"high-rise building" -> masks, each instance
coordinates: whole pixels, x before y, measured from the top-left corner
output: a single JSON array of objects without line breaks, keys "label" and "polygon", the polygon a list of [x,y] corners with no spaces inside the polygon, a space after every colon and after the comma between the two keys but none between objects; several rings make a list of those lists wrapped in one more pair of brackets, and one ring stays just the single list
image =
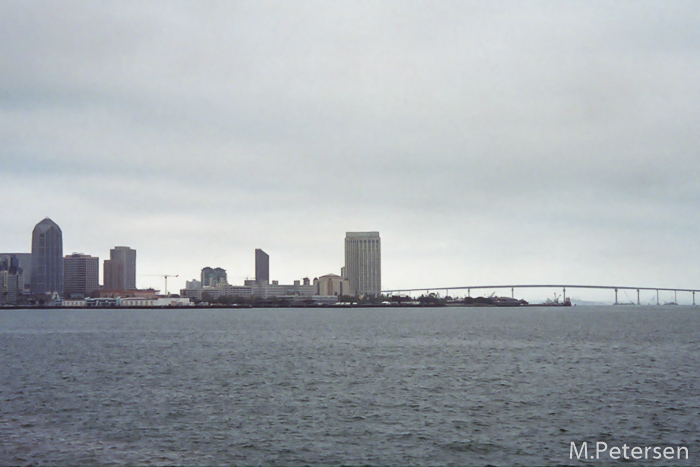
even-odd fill
[{"label": "high-rise building", "polygon": [[62,232],[58,225],[49,218],[45,218],[35,226],[32,235],[32,243],[31,294],[63,293],[63,255]]},{"label": "high-rise building", "polygon": [[4,262],[8,263],[8,267],[17,261],[17,273],[19,276],[19,293],[30,293],[31,265],[31,253],[0,253],[0,265]]},{"label": "high-rise building", "polygon": [[225,269],[218,267],[216,268],[206,267],[201,270],[201,286],[206,287],[214,287],[218,285],[223,285],[227,284],[227,275]]},{"label": "high-rise building", "polygon": [[381,290],[381,248],[379,232],[347,232],[345,240],[345,266],[343,270],[344,278],[348,280],[351,294],[360,296],[367,295],[378,296]]},{"label": "high-rise building", "polygon": [[75,253],[64,257],[64,294],[68,297],[75,298],[88,296],[99,289],[99,258],[79,253]]},{"label": "high-rise building", "polygon": [[18,274],[21,272],[20,263],[17,255],[13,254],[0,254],[0,271],[8,271],[12,274]]},{"label": "high-rise building", "polygon": [[[106,279],[105,282],[105,287],[111,290],[136,290],[136,250],[125,246],[117,246],[110,250],[110,260],[121,262],[122,266],[121,277],[117,280],[118,285],[124,284],[122,287],[116,288],[107,287]],[[115,272],[119,267],[114,267]]]},{"label": "high-rise building", "polygon": [[0,305],[14,305],[18,303],[20,291],[19,288],[20,280],[20,275],[11,273],[9,270],[0,270]]},{"label": "high-rise building", "polygon": [[265,253],[262,249],[256,249],[255,252],[255,281],[259,284],[269,284],[270,279],[269,266],[269,255]]},{"label": "high-rise building", "polygon": [[109,290],[116,291],[125,289],[124,284],[124,265],[122,261],[109,259],[111,260],[104,260],[103,265],[103,273],[104,289]]},{"label": "high-rise building", "polygon": [[0,255],[0,305],[14,305],[18,303],[21,290],[20,285],[21,269],[19,265],[19,260],[16,255],[10,255],[4,258]]}]

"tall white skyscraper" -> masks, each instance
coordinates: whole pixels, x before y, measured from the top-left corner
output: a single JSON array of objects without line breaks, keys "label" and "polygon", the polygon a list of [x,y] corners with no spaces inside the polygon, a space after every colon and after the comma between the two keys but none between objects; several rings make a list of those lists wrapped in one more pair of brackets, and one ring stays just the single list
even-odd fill
[{"label": "tall white skyscraper", "polygon": [[381,290],[381,244],[379,232],[347,232],[345,240],[345,266],[343,270],[345,277],[349,282],[351,295],[379,295]]}]

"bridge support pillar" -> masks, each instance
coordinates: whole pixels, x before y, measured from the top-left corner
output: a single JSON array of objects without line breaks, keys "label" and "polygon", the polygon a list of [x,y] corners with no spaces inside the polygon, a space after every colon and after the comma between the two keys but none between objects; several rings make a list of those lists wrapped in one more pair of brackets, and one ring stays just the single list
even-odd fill
[{"label": "bridge support pillar", "polygon": [[515,299],[514,298],[514,289],[515,288],[511,287],[511,298]]},{"label": "bridge support pillar", "polygon": [[566,289],[567,288],[563,287],[563,302],[566,302]]},{"label": "bridge support pillar", "polygon": [[466,295],[470,298],[471,298],[470,291],[469,287],[467,290],[468,291],[468,295]]},{"label": "bridge support pillar", "polygon": [[658,307],[660,305],[659,298],[659,290],[657,288],[656,292],[657,304]]},{"label": "bridge support pillar", "polygon": [[640,291],[641,290],[637,289],[637,305],[640,305]]},{"label": "bridge support pillar", "polygon": [[618,305],[618,290],[616,287],[615,292],[615,300],[614,304],[617,305]]},{"label": "bridge support pillar", "polygon": [[695,293],[695,291],[692,292],[693,300],[693,306],[696,306]]}]

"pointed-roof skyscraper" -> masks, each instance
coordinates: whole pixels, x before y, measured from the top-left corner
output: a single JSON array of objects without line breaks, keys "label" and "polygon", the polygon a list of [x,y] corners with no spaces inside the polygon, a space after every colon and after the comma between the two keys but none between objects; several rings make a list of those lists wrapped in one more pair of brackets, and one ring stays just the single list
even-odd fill
[{"label": "pointed-roof skyscraper", "polygon": [[56,223],[47,217],[36,225],[32,233],[32,247],[31,260],[32,264],[31,281],[31,294],[43,294],[56,292],[62,295],[64,282],[62,231]]}]

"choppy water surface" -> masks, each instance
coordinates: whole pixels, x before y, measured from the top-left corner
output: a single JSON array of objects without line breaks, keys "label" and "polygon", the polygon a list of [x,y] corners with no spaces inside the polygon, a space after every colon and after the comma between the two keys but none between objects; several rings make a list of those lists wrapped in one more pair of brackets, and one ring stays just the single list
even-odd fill
[{"label": "choppy water surface", "polygon": [[[567,309],[503,309],[445,308],[441,309],[171,310],[60,310],[0,311],[0,464],[181,464],[194,465],[409,464],[413,465],[554,464],[595,465],[603,462],[569,460],[570,442],[604,441],[611,445],[687,445],[691,459],[674,463],[700,465],[700,309],[688,307],[578,307]],[[663,461],[645,461],[659,466]]]}]

